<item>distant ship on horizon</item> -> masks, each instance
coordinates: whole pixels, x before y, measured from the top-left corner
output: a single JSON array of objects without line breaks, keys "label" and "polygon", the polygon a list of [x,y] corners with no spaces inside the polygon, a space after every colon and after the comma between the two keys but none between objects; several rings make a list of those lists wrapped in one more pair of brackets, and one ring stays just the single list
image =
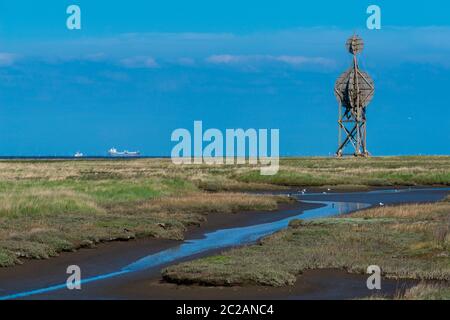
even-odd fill
[{"label": "distant ship on horizon", "polygon": [[140,152],[138,151],[131,152],[126,150],[124,151],[119,151],[115,148],[111,148],[108,152],[108,154],[112,157],[138,157],[140,156]]},{"label": "distant ship on horizon", "polygon": [[75,158],[79,158],[84,157],[84,154],[80,152],[76,152],[74,155]]}]

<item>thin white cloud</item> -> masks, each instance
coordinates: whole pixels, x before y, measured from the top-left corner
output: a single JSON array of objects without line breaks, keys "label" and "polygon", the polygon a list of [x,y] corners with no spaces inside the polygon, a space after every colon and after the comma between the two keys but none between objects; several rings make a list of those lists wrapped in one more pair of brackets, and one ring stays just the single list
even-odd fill
[{"label": "thin white cloud", "polygon": [[17,57],[15,54],[9,53],[0,52],[0,66],[8,66],[12,65],[16,61]]},{"label": "thin white cloud", "polygon": [[[241,65],[249,69],[262,67],[266,63],[277,63],[299,68],[310,66],[331,69],[338,64],[342,68],[348,64],[349,57],[344,45],[348,37],[354,34],[353,30],[330,27],[314,27],[235,34],[229,33],[197,33],[193,32],[169,33],[147,33],[119,34],[108,37],[84,37],[79,39],[35,41],[23,41],[12,44],[2,43],[2,50],[19,53],[21,62],[27,58],[44,58],[50,61],[61,62],[84,59],[93,62],[115,63],[130,68],[154,68],[173,64],[189,66],[194,58],[196,66],[201,67],[203,62],[210,64],[218,64]],[[385,27],[378,32],[363,30],[358,31],[367,45],[362,55],[369,57],[367,61],[373,65],[398,65],[406,62],[445,66],[450,65],[448,57],[450,53],[450,27]],[[0,57],[0,65],[12,64],[15,56],[3,53]]]},{"label": "thin white cloud", "polygon": [[274,60],[286,63],[292,65],[297,66],[307,64],[315,64],[325,66],[331,66],[335,65],[333,60],[321,57],[311,57],[299,56],[295,56],[281,55],[283,56],[274,57]]},{"label": "thin white cloud", "polygon": [[120,64],[128,68],[158,68],[159,66],[155,59],[153,57],[149,57],[139,56],[140,57],[135,57],[125,58],[121,60],[120,59]]},{"label": "thin white cloud", "polygon": [[213,55],[206,58],[206,62],[213,64],[230,64],[228,65],[246,64],[277,63],[283,63],[288,65],[297,67],[307,65],[314,65],[318,66],[329,67],[335,65],[333,60],[321,57],[312,57],[289,55],[282,55],[278,56],[268,55],[237,55],[223,54],[221,55]]},{"label": "thin white cloud", "polygon": [[220,64],[226,64],[239,63],[244,62],[249,60],[249,56],[240,56],[234,55],[225,54],[221,55],[213,55],[206,58],[207,63]]}]

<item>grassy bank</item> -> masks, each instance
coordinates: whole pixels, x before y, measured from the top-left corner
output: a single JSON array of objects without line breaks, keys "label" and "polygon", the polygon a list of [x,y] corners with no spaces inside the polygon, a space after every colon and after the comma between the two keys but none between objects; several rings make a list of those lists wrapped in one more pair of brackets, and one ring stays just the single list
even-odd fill
[{"label": "grassy bank", "polygon": [[100,242],[118,240],[126,240],[141,237],[150,237],[170,239],[182,239],[188,226],[197,225],[205,221],[207,213],[218,212],[225,214],[244,211],[263,210],[275,210],[280,202],[289,201],[282,197],[265,197],[233,192],[205,193],[194,180],[170,171],[170,166],[165,160],[138,161],[94,161],[66,162],[62,161],[50,162],[0,162],[0,266],[7,266],[19,263],[25,259],[43,259],[58,255],[62,251],[71,251],[83,247],[91,247]]},{"label": "grassy bank", "polygon": [[208,213],[217,212],[226,214],[244,211],[263,210],[276,210],[279,202],[287,202],[287,199],[280,197],[266,197],[233,193],[224,193],[206,194],[200,191],[195,192],[183,190],[182,195],[174,195],[162,197],[148,197],[135,201],[121,202],[98,200],[95,196],[65,188],[45,189],[34,187],[30,189],[3,193],[0,200],[0,266],[7,266],[19,263],[22,258],[43,259],[58,255],[60,251],[72,251],[82,247],[91,247],[98,243],[116,240],[126,240],[143,237],[149,237],[182,240],[188,226],[198,225],[206,220]]},{"label": "grassy bank", "polygon": [[350,158],[339,159],[333,158],[292,158],[282,160],[279,173],[273,176],[260,176],[257,171],[244,172],[235,175],[238,181],[253,183],[264,183],[285,186],[348,186],[352,187],[381,186],[389,186],[396,185],[403,186],[426,185],[450,185],[450,157],[375,157],[366,159]]},{"label": "grassy bank", "polygon": [[140,237],[153,237],[173,239],[182,239],[187,226],[200,224],[210,212],[230,213],[239,211],[276,209],[278,202],[287,200],[275,197],[242,194],[242,190],[262,190],[300,186],[338,186],[342,188],[366,188],[370,186],[407,185],[450,185],[450,157],[393,157],[391,158],[349,159],[316,158],[282,159],[279,173],[274,176],[260,176],[258,167],[245,165],[235,166],[181,166],[173,165],[169,159],[104,160],[56,161],[0,161],[0,266],[12,265],[24,258],[45,258],[82,247],[92,246],[99,242]]},{"label": "grassy bank", "polygon": [[[333,268],[344,269],[354,273],[364,273],[369,265],[380,265],[384,277],[450,281],[450,198],[439,203],[431,204],[409,205],[374,208],[346,216],[310,221],[295,220],[290,224],[289,228],[264,239],[258,244],[226,251],[221,254],[169,267],[163,271],[164,278],[169,282],[218,286],[249,285],[280,286],[292,285],[303,271],[309,269]],[[448,296],[448,287],[440,285],[427,287],[428,296]],[[413,298],[419,294],[419,290],[407,292],[405,298]]]},{"label": "grassy bank", "polygon": [[[124,161],[101,160],[91,161],[0,161],[0,191],[7,187],[9,182],[25,181],[34,182],[38,181],[47,185],[79,182],[78,189],[88,191],[92,181],[102,182],[111,180],[124,182],[151,178],[161,178],[188,182],[203,190],[218,191],[260,189],[260,190],[277,187],[306,186],[328,186],[332,185],[356,187],[381,186],[450,185],[450,156],[420,156],[403,157],[346,158],[342,159],[330,158],[291,158],[281,159],[279,173],[273,176],[261,176],[259,166],[241,165],[237,166],[221,165],[173,165],[169,159],[143,159]],[[97,194],[108,198],[111,194],[101,193]],[[115,191],[123,191],[118,184]]]}]

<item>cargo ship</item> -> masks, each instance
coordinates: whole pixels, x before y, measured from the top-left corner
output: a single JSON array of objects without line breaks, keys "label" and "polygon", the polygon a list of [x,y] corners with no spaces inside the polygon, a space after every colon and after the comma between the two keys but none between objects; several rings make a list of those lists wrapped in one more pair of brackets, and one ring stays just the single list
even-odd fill
[{"label": "cargo ship", "polygon": [[111,148],[108,152],[108,154],[112,157],[138,157],[140,156],[140,152],[138,151],[131,152],[126,150],[124,151],[118,151],[117,149],[113,148]]}]

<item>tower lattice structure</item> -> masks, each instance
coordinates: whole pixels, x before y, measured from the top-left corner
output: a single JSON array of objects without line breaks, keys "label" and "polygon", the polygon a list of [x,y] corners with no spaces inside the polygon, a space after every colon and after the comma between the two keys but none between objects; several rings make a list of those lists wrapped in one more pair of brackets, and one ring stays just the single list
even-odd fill
[{"label": "tower lattice structure", "polygon": [[352,66],[340,76],[336,82],[334,91],[339,103],[338,136],[338,148],[336,152],[336,157],[341,157],[346,154],[347,149],[351,149],[353,155],[365,157],[369,156],[367,145],[367,124],[366,111],[367,107],[374,95],[375,89],[373,81],[368,74],[359,68],[358,60],[358,56],[362,51],[364,47],[364,42],[359,36],[355,35],[347,40],[346,46],[353,58]]}]

